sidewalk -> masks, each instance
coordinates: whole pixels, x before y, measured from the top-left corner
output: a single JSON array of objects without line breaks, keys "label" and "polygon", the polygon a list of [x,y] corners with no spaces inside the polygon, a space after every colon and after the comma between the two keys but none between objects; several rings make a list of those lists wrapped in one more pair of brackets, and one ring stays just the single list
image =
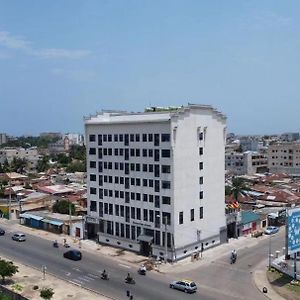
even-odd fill
[{"label": "sidewalk", "polygon": [[[24,265],[16,261],[13,262],[19,267],[19,272],[12,277],[13,282],[10,284],[4,286],[10,289],[23,296],[31,300],[41,300],[40,293],[41,289],[46,288],[52,288],[54,292],[53,300],[65,300],[69,299],[78,300],[86,299],[93,300],[111,300],[111,298],[105,297],[101,295],[58,278],[49,274],[45,273],[45,279],[43,279],[43,275],[42,270],[38,270]],[[2,255],[1,256],[2,259],[10,260]],[[38,288],[35,291],[34,287]]]},{"label": "sidewalk", "polygon": [[269,281],[267,277],[267,273],[268,263],[269,262],[265,261],[258,266],[253,275],[253,277],[255,284],[258,289],[258,290],[262,292],[264,287],[268,288],[267,289],[267,293],[264,293],[265,297],[272,300],[286,300],[278,294],[277,293],[273,288]]}]

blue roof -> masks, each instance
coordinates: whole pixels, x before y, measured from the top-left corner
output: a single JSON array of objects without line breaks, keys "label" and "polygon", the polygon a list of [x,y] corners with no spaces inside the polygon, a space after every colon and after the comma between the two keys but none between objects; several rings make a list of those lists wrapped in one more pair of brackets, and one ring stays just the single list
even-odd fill
[{"label": "blue roof", "polygon": [[60,221],[55,220],[43,219],[44,224],[45,223],[47,223],[57,226],[62,226],[64,223]]},{"label": "blue roof", "polygon": [[22,218],[31,219],[37,220],[39,221],[43,219],[45,217],[42,217],[35,215],[27,213],[24,213],[20,214],[21,219]]},{"label": "blue roof", "polygon": [[260,219],[259,213],[258,215],[257,213],[250,211],[242,211],[241,214],[241,222],[243,225],[247,224],[257,221],[261,220]]}]

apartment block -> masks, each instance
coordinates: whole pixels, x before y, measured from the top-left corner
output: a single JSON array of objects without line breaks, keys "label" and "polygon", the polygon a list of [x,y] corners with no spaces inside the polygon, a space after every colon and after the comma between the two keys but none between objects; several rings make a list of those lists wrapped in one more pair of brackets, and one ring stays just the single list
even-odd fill
[{"label": "apartment block", "polygon": [[268,150],[268,165],[270,173],[287,173],[291,175],[300,175],[300,142],[281,142],[270,144]]},{"label": "apartment block", "polygon": [[142,113],[107,111],[85,118],[85,127],[87,155],[88,215],[86,219],[86,230],[89,238],[97,238],[99,242],[138,252],[144,255],[165,258],[174,262],[193,253],[225,242],[227,237],[226,228],[224,192],[224,164],[226,136],[226,117],[210,106],[200,105],[189,105],[185,107],[158,110],[154,108]]}]

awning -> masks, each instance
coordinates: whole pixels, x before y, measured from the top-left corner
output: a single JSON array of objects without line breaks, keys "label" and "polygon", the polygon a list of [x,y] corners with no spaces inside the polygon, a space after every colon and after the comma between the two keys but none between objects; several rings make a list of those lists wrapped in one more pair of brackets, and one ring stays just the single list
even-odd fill
[{"label": "awning", "polygon": [[148,242],[148,243],[152,242],[153,238],[152,236],[142,235],[141,234],[138,238],[139,241]]},{"label": "awning", "polygon": [[20,214],[21,219],[22,218],[31,219],[37,220],[39,221],[43,219],[45,217],[42,217],[26,213],[24,213]]},{"label": "awning", "polygon": [[48,223],[52,225],[58,226],[62,226],[64,223],[60,221],[54,220],[44,219],[43,221],[44,223]]}]

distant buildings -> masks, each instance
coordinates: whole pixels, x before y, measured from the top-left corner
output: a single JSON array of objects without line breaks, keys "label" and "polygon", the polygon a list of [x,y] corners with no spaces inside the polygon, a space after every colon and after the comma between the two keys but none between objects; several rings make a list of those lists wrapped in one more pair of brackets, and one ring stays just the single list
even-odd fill
[{"label": "distant buildings", "polygon": [[146,113],[105,112],[85,119],[87,155],[88,200],[87,230],[89,238],[98,236],[100,242],[136,251],[148,256],[164,257],[167,245],[167,259],[177,260],[203,248],[205,249],[226,241],[227,235],[226,228],[224,194],[224,152],[226,137],[226,117],[210,106],[196,105],[190,105],[175,109],[153,109]]},{"label": "distant buildings", "polygon": [[225,154],[225,167],[226,171],[233,173],[231,174],[240,175],[247,174],[249,175],[257,173],[266,172],[268,164],[267,156],[254,151],[247,151],[242,153],[234,151],[230,151]]},{"label": "distant buildings", "polygon": [[298,132],[296,133],[292,133],[293,132],[289,133],[285,133],[280,136],[280,138],[282,141],[291,142],[296,141],[300,139],[300,136]]},{"label": "distant buildings", "polygon": [[13,161],[14,157],[17,158],[22,159],[26,159],[27,163],[28,163],[27,167],[29,170],[33,170],[36,168],[38,161],[40,158],[37,147],[33,147],[25,149],[23,148],[19,148],[8,147],[0,149],[0,163],[2,164],[7,160],[9,164]]},{"label": "distant buildings", "polygon": [[293,175],[300,175],[300,142],[282,142],[274,143],[269,145],[268,154],[268,165],[270,173],[287,173]]},{"label": "distant buildings", "polygon": [[8,136],[4,133],[0,133],[0,145],[6,144],[8,141]]}]

